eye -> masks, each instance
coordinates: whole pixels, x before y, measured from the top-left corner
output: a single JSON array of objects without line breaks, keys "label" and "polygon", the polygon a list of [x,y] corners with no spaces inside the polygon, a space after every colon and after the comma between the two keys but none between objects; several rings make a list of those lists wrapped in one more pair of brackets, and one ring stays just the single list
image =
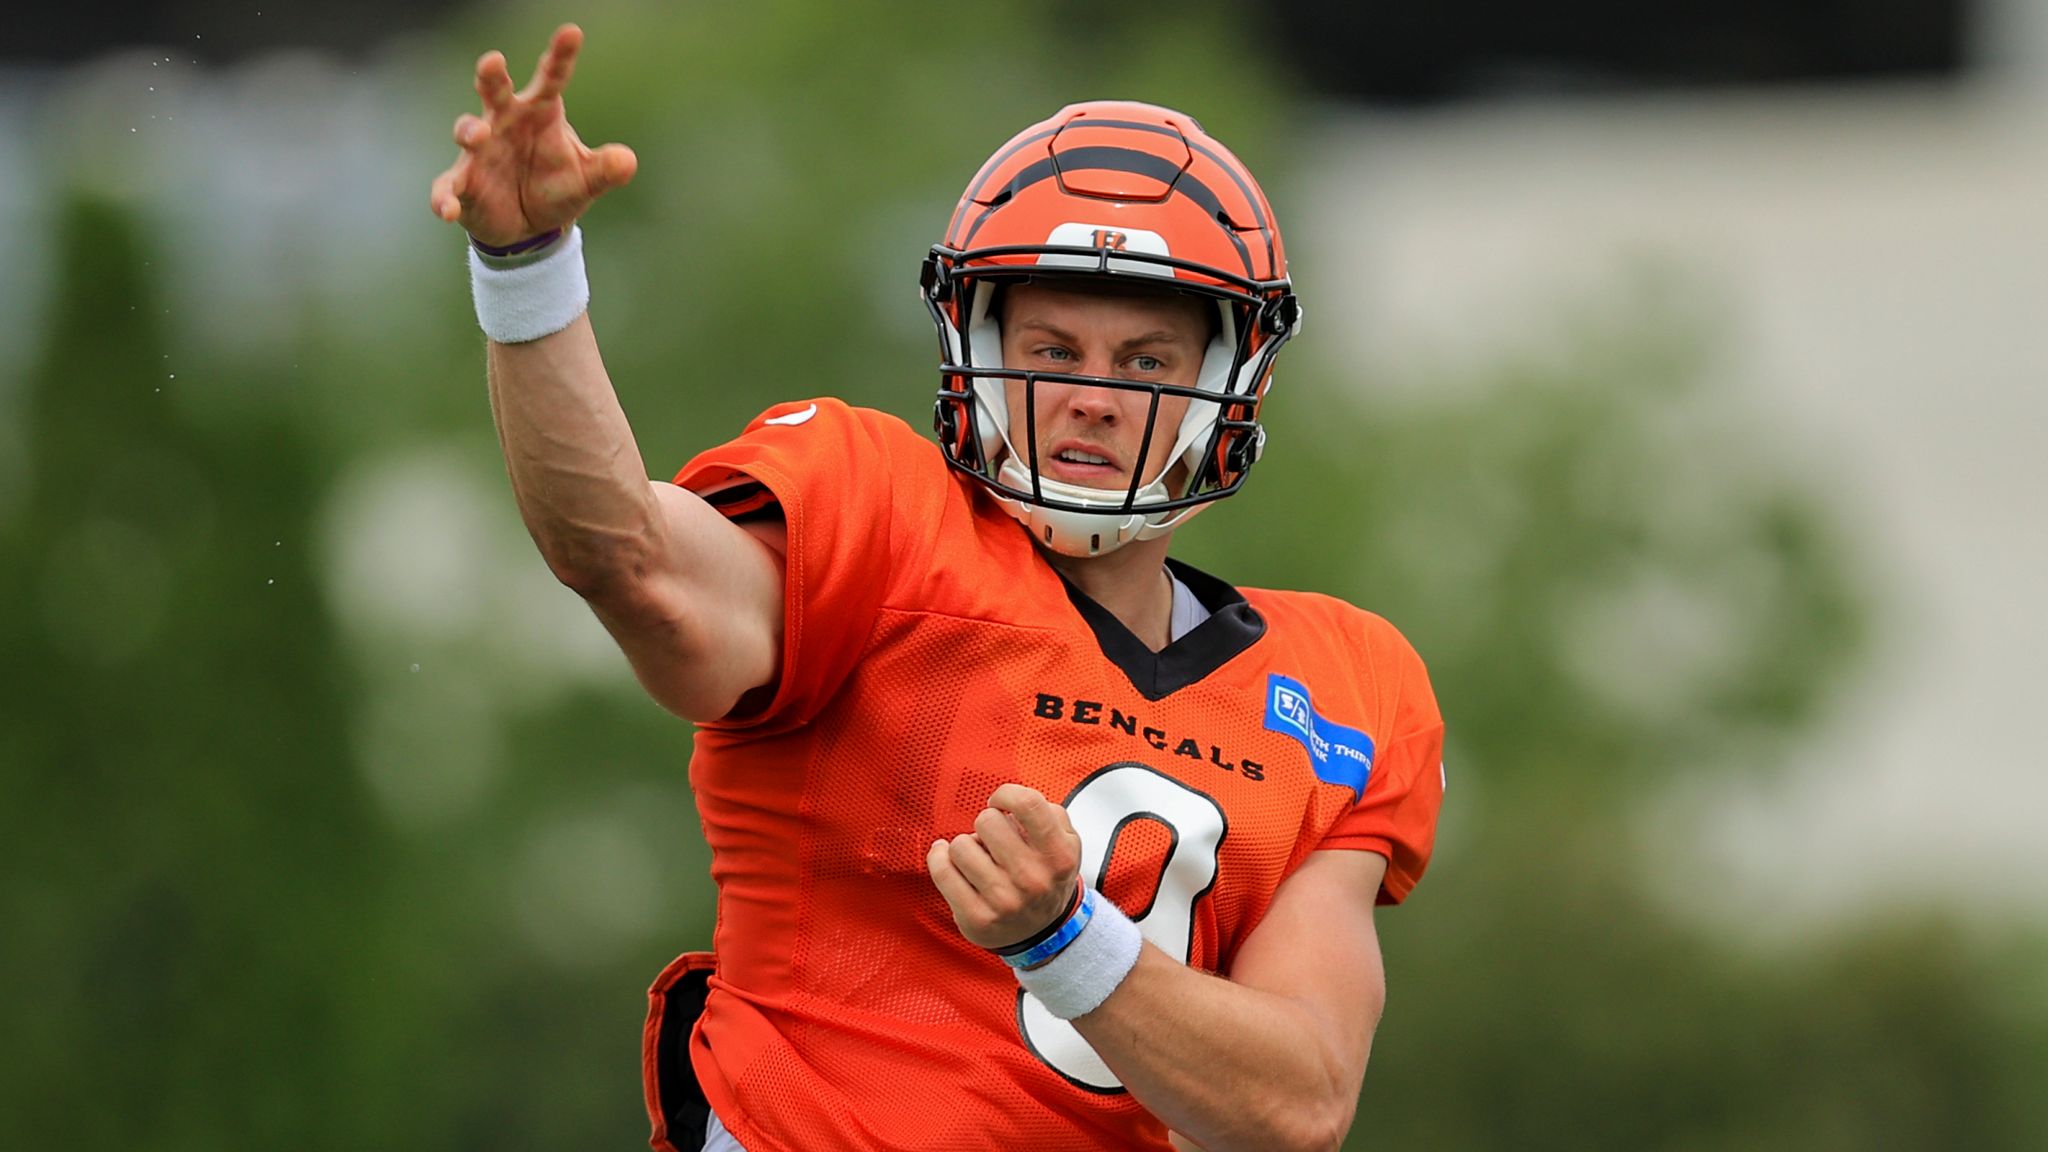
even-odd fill
[{"label": "eye", "polygon": [[1134,369],[1142,373],[1151,373],[1159,371],[1165,366],[1159,358],[1149,355],[1141,354],[1132,358],[1129,362]]},{"label": "eye", "polygon": [[1070,359],[1071,355],[1070,351],[1064,347],[1055,345],[1041,348],[1038,353],[1041,357],[1052,360],[1063,361]]}]

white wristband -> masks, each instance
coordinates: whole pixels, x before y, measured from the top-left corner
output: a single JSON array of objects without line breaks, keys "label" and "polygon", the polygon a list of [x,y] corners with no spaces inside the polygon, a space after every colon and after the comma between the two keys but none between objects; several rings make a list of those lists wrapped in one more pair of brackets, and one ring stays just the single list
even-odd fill
[{"label": "white wristband", "polygon": [[1026,992],[1036,997],[1056,1019],[1070,1020],[1094,1010],[1119,986],[1136,964],[1144,941],[1139,929],[1107,897],[1098,897],[1093,917],[1077,937],[1053,958],[1035,969],[1015,969],[1017,979]]},{"label": "white wristband", "polygon": [[469,256],[473,300],[481,329],[491,340],[506,344],[532,341],[564,329],[588,308],[589,293],[580,228],[572,226],[566,238],[551,252],[539,260],[515,267],[493,267],[471,246]]}]

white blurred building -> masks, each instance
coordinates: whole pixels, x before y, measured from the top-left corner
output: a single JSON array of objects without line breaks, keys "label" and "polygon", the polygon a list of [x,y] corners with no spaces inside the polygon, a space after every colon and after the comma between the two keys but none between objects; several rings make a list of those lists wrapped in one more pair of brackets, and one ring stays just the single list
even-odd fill
[{"label": "white blurred building", "polygon": [[1729,354],[1715,381],[1781,431],[1855,531],[1880,597],[1876,663],[1784,779],[1715,792],[1717,811],[1703,823],[1695,875],[1733,869],[1727,907],[1752,922],[1776,908],[1785,925],[1927,900],[1994,922],[2016,912],[2048,914],[2048,756],[2032,725],[2048,694],[2048,451],[2048,10],[2048,2],[1987,4],[1985,70],[1969,83],[1475,105],[1398,116],[1335,111],[1320,128],[1299,233],[1316,253],[1320,313],[1346,316],[1339,340],[1383,382],[1528,345],[1562,300],[1598,300],[1645,258],[1686,270],[1727,306]]}]

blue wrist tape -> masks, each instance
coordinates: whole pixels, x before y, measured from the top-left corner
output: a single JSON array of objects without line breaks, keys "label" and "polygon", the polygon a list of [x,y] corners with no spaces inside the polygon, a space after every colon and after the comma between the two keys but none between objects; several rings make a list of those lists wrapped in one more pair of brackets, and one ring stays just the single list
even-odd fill
[{"label": "blue wrist tape", "polygon": [[1034,968],[1054,958],[1076,939],[1094,916],[1098,897],[1092,888],[1084,888],[1080,899],[1073,913],[1059,929],[1042,942],[1024,952],[1002,958],[1011,968],[1024,969]]}]

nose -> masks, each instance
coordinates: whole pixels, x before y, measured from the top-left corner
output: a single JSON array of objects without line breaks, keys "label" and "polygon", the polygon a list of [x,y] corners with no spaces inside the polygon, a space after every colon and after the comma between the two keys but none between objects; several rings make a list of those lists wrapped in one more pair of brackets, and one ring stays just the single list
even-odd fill
[{"label": "nose", "polygon": [[1115,425],[1121,414],[1120,398],[1115,389],[1086,385],[1068,385],[1067,395],[1061,398],[1061,403],[1072,417],[1091,424]]}]

